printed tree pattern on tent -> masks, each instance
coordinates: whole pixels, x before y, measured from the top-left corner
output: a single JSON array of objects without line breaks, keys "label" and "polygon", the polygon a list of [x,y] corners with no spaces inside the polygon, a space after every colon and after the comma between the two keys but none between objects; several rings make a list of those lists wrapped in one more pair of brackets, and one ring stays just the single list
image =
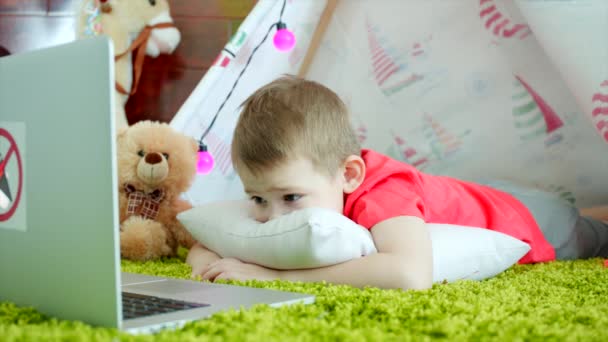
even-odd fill
[{"label": "printed tree pattern on tent", "polygon": [[593,106],[594,107],[591,114],[592,118],[597,130],[606,142],[608,142],[608,80],[606,80],[601,83],[600,88],[597,92],[593,94],[592,98]]},{"label": "printed tree pattern on tent", "polygon": [[407,145],[405,140],[400,136],[393,133],[393,142],[388,149],[387,155],[394,158],[394,159],[403,161],[419,169],[419,170],[423,170],[428,164],[429,160],[426,156],[420,154],[414,147]]},{"label": "printed tree pattern on tent", "polygon": [[488,0],[480,0],[479,5],[479,15],[486,29],[491,32],[494,36],[502,38],[513,38],[524,39],[531,34],[531,32],[528,26],[524,24],[514,23],[510,17],[504,13],[505,11],[501,9],[499,3],[502,1]]},{"label": "printed tree pattern on tent", "polygon": [[356,131],[357,138],[360,144],[364,144],[367,139],[367,127],[363,124],[359,124],[355,129],[355,133]]},{"label": "printed tree pattern on tent", "polygon": [[512,111],[515,126],[519,131],[521,140],[526,141],[533,140],[542,137],[546,137],[545,142],[547,147],[562,140],[562,135],[558,131],[564,124],[562,120],[548,103],[520,76],[515,75],[516,80],[514,81],[515,91],[512,97],[514,104]]},{"label": "printed tree pattern on tent", "polygon": [[424,113],[425,126],[424,130],[425,138],[429,141],[434,158],[440,160],[448,158],[460,150],[463,144],[462,138],[470,134],[470,129],[457,136],[448,131],[441,123],[428,113]]},{"label": "printed tree pattern on tent", "polygon": [[573,205],[575,205],[576,201],[576,199],[574,193],[563,186],[559,185],[550,185],[547,190],[556,194],[562,199],[568,202]]},{"label": "printed tree pattern on tent", "polygon": [[416,83],[424,79],[423,73],[412,71],[412,65],[416,60],[425,58],[427,53],[425,49],[432,37],[430,36],[424,40],[414,43],[410,50],[400,56],[395,51],[392,47],[389,47],[385,39],[380,38],[380,29],[370,23],[368,18],[366,21],[368,40],[371,58],[372,72],[376,83],[381,90],[385,95],[389,96],[411,86]]},{"label": "printed tree pattern on tent", "polygon": [[205,139],[210,151],[214,158],[215,163],[215,167],[221,171],[222,175],[226,175],[232,172],[231,153],[231,146],[222,139],[212,132],[210,132]]},{"label": "printed tree pattern on tent", "polygon": [[246,41],[247,35],[244,31],[239,31],[234,34],[230,41],[228,42],[224,48],[218,55],[212,64],[212,66],[224,67],[225,68],[230,62],[233,59],[236,52],[243,44]]}]

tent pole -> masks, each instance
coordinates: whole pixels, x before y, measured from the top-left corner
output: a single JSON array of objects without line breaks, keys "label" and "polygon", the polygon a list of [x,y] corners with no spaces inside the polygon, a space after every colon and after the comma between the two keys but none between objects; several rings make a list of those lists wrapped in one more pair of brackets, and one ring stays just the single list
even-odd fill
[{"label": "tent pole", "polygon": [[303,60],[297,75],[300,77],[305,77],[311,64],[314,57],[320,45],[321,40],[324,35],[326,30],[337,4],[338,0],[327,0],[326,5],[322,13],[318,24],[316,28],[310,43],[309,47]]}]

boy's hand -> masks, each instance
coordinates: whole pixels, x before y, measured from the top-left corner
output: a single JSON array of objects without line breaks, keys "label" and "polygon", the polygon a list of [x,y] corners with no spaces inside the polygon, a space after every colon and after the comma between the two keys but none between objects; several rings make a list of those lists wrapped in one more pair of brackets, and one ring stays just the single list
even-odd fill
[{"label": "boy's hand", "polygon": [[245,263],[239,260],[232,258],[226,258],[211,263],[206,270],[201,273],[202,277],[202,280],[207,280],[214,281],[219,279],[244,281],[245,280],[274,280],[279,278],[280,271],[266,268],[258,265]]},{"label": "boy's hand", "polygon": [[186,261],[192,268],[191,276],[195,277],[202,274],[208,267],[212,263],[216,261],[222,259],[217,254],[207,249],[199,243],[195,243],[189,251]]},{"label": "boy's hand", "polygon": [[207,270],[211,263],[221,260],[221,257],[214,253],[209,251],[210,252],[203,257],[205,258],[196,259],[189,262],[192,268],[191,275],[193,278],[199,275],[201,275]]}]

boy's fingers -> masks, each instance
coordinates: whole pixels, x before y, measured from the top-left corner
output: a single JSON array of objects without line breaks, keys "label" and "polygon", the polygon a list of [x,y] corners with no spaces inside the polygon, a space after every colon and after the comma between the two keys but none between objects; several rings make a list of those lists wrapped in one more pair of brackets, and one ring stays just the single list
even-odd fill
[{"label": "boy's fingers", "polygon": [[217,276],[223,272],[222,268],[220,267],[211,267],[205,272],[201,274],[201,279],[204,280],[208,280],[213,281]]},{"label": "boy's fingers", "polygon": [[222,272],[216,276],[214,280],[239,280],[235,278],[234,275],[233,275],[228,272]]},{"label": "boy's fingers", "polygon": [[198,276],[202,276],[209,267],[209,265],[204,265],[206,266],[194,267],[192,269],[192,277],[194,278]]}]

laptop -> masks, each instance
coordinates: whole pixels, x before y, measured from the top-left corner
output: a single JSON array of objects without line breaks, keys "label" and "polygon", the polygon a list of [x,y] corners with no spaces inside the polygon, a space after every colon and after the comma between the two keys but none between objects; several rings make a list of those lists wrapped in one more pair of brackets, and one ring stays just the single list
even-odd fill
[{"label": "laptop", "polygon": [[115,155],[113,48],[106,37],[97,37],[0,59],[0,301],[9,301],[21,306],[31,306],[43,313],[63,319],[83,321],[92,325],[116,328],[135,333],[153,332],[166,327],[176,327],[188,321],[205,318],[220,310],[246,308],[256,304],[280,305],[315,302],[312,295],[134,274],[121,273],[120,265],[117,177]]}]

